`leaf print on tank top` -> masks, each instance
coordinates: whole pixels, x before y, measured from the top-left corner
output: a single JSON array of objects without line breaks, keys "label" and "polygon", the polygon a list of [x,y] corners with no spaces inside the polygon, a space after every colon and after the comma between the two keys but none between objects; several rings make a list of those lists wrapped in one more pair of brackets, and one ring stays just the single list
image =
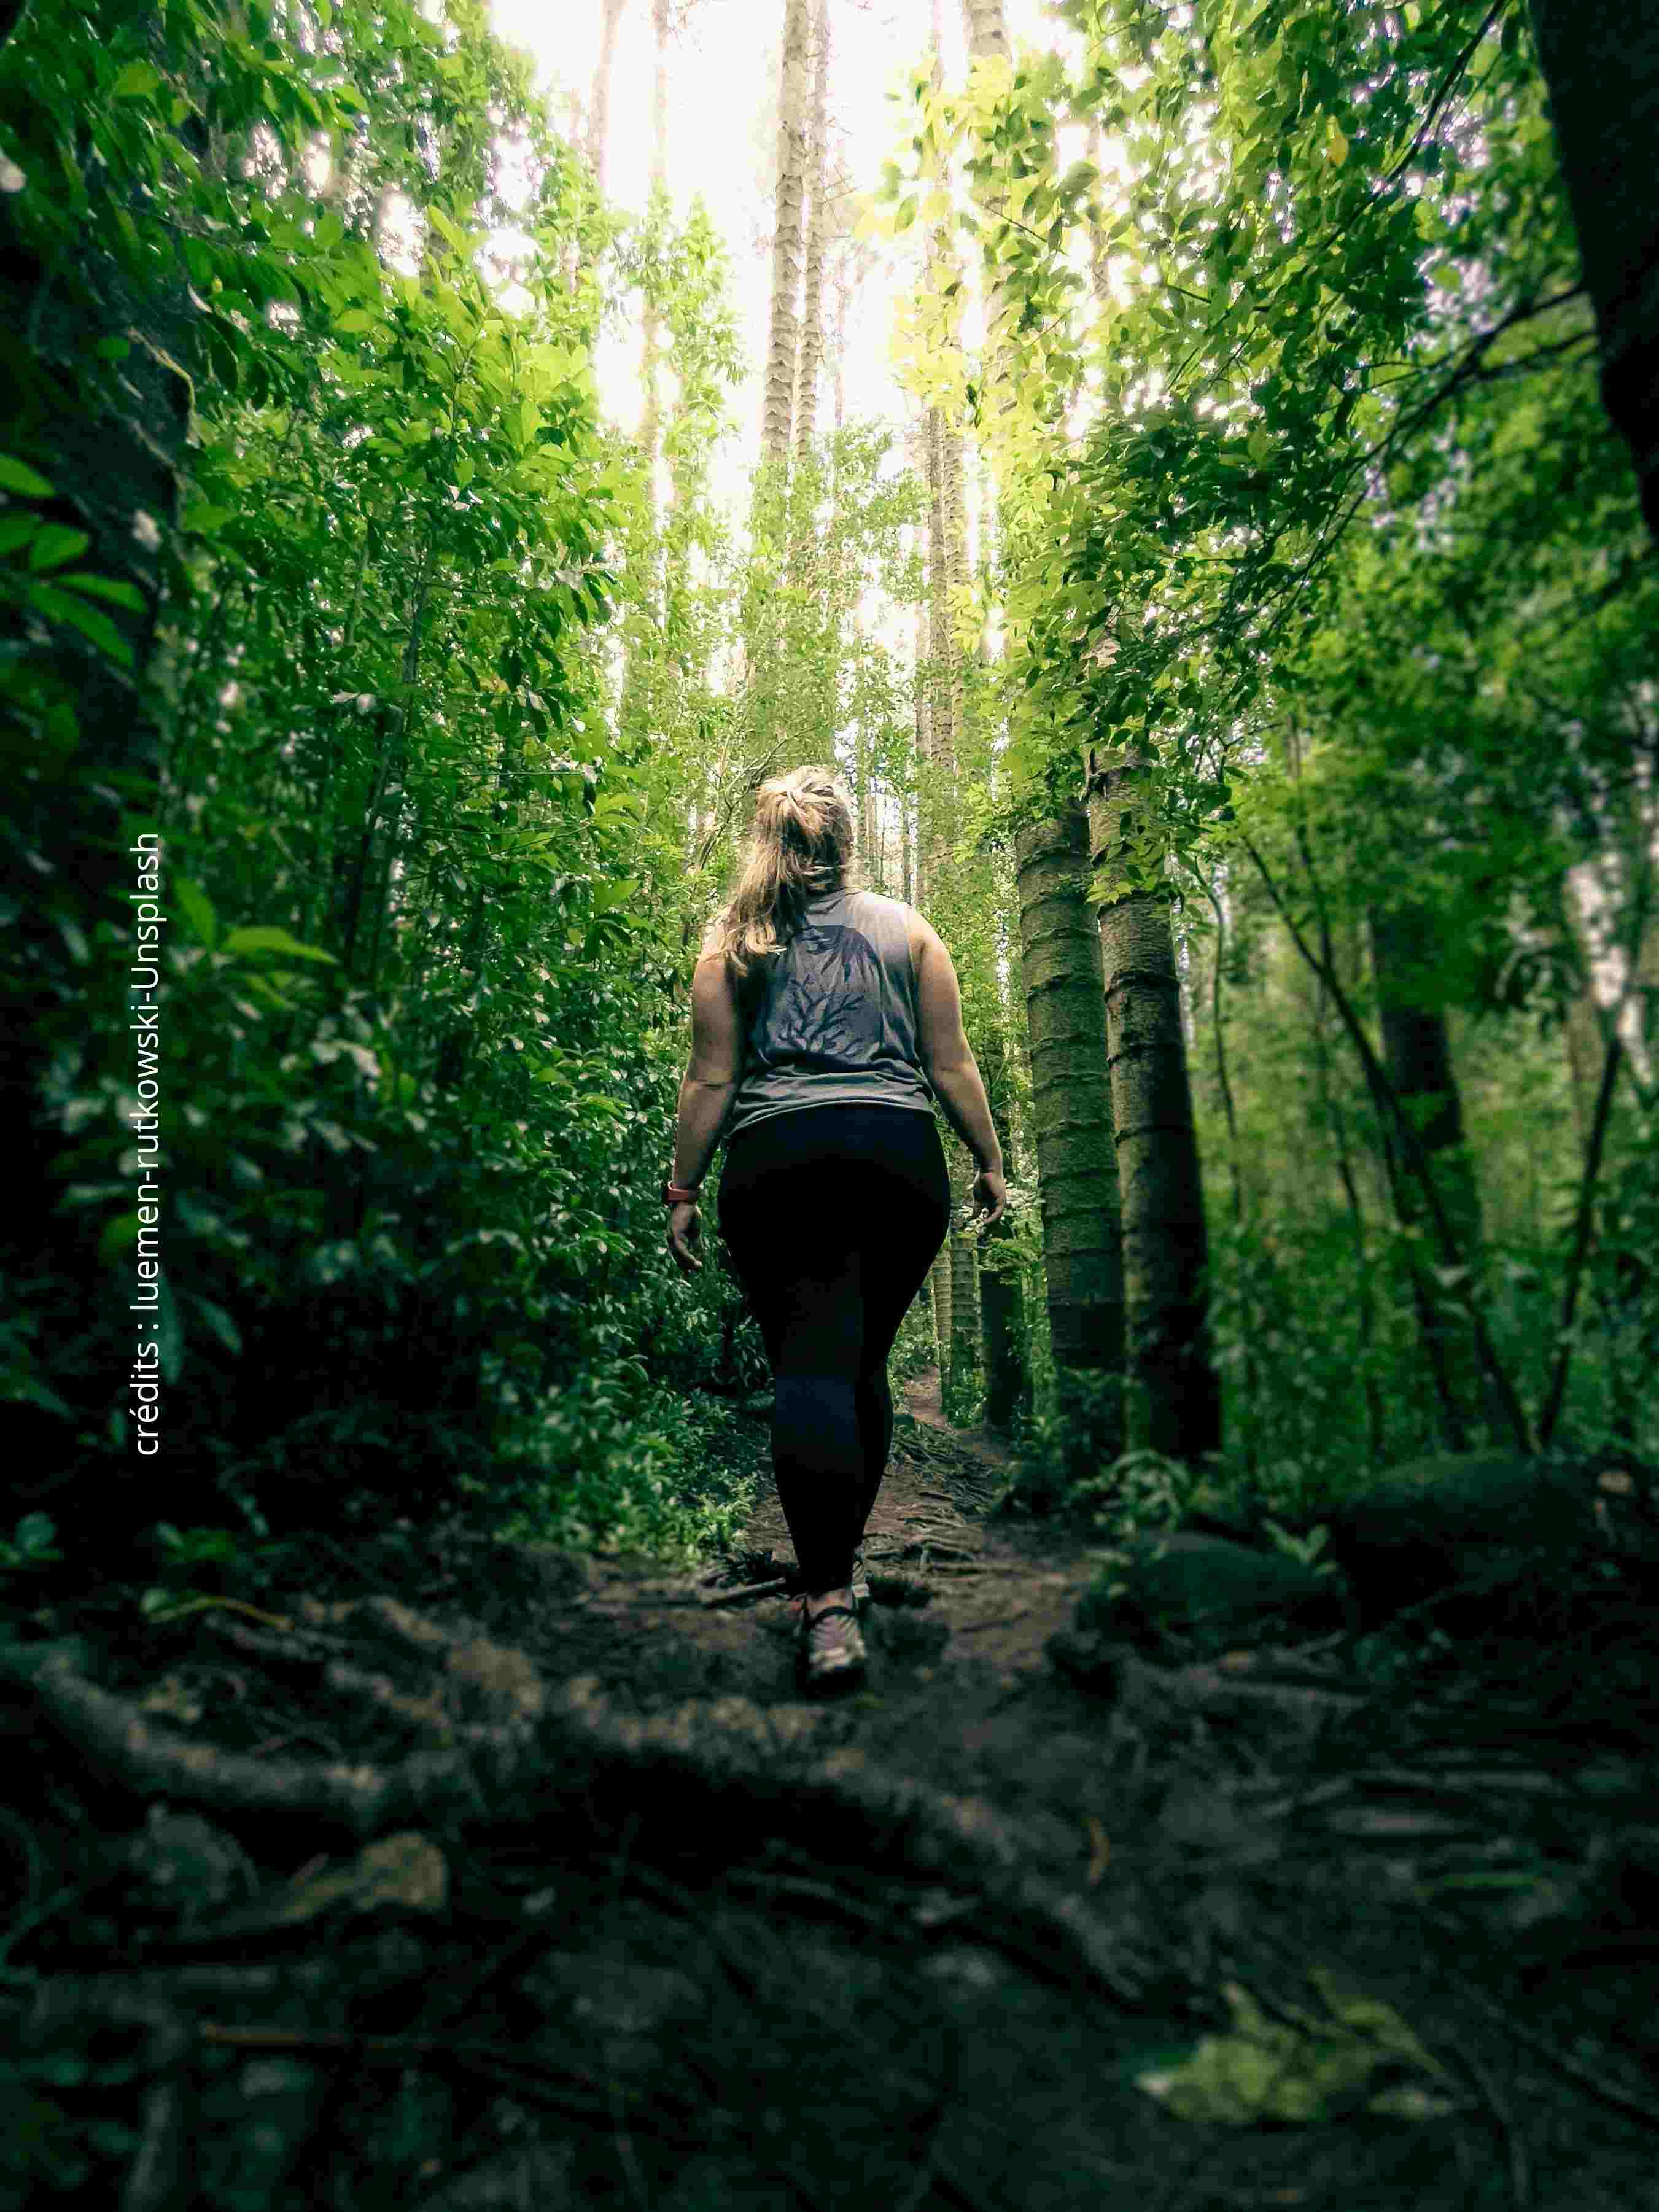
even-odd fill
[{"label": "leaf print on tank top", "polygon": [[831,1067],[866,1066],[879,1056],[883,1040],[883,974],[878,953],[860,931],[838,925],[809,925],[801,930],[788,947],[763,1016],[768,1058]]}]

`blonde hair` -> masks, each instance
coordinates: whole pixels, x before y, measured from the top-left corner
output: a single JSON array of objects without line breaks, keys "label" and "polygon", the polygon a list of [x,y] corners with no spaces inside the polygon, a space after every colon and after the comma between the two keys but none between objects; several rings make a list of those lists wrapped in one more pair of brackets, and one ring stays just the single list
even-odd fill
[{"label": "blonde hair", "polygon": [[854,811],[851,794],[843,781],[828,769],[809,764],[765,781],[758,790],[755,820],[741,874],[729,902],[710,924],[704,954],[722,957],[734,976],[744,977],[752,964],[781,951],[799,930],[807,899],[828,890],[852,886],[855,874]]}]

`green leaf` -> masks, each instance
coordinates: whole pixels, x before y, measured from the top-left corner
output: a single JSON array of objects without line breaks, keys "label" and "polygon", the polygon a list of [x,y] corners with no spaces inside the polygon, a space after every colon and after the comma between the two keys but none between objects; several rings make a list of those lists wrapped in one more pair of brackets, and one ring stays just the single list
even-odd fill
[{"label": "green leaf", "polygon": [[171,884],[172,895],[189,925],[205,946],[211,951],[216,945],[219,933],[216,914],[208,896],[197,884],[188,878],[178,878]]},{"label": "green leaf", "polygon": [[356,332],[365,331],[376,327],[380,319],[368,310],[360,307],[354,307],[347,310],[336,318],[334,326],[337,331],[343,332]]},{"label": "green leaf", "polygon": [[9,455],[0,454],[0,488],[13,493],[37,498],[48,498],[54,495],[54,486],[27,465]]},{"label": "green leaf", "polygon": [[141,614],[145,611],[145,600],[137,587],[127,581],[83,571],[76,571],[58,575],[54,580],[58,586],[96,597]]},{"label": "green leaf", "polygon": [[465,233],[451,220],[441,209],[434,205],[428,208],[426,213],[428,220],[458,252],[468,252],[471,244]]},{"label": "green leaf", "polygon": [[185,1293],[188,1302],[206,1324],[210,1330],[233,1355],[240,1356],[242,1351],[242,1339],[233,1318],[219,1305],[197,1293]]},{"label": "green leaf", "polygon": [[234,509],[198,501],[187,507],[182,515],[180,526],[187,532],[198,534],[213,534],[234,517]]},{"label": "green leaf", "polygon": [[140,1221],[137,1212],[130,1212],[115,1217],[106,1223],[99,1237],[97,1249],[100,1259],[106,1266],[114,1267],[135,1249]]},{"label": "green leaf", "polygon": [[131,646],[106,614],[55,586],[44,581],[30,584],[27,596],[41,612],[77,629],[103,652],[131,672],[136,665]]},{"label": "green leaf", "polygon": [[138,59],[128,63],[118,71],[112,88],[112,98],[119,100],[147,97],[155,92],[164,82],[161,73],[147,61]]},{"label": "green leaf", "polygon": [[[1293,2024],[1270,2015],[1241,1984],[1227,1983],[1223,1990],[1235,2024],[1229,2032],[1204,2038],[1183,2063],[1137,2076],[1137,2086],[1158,2099],[1176,2118],[1234,2125],[1322,2121],[1334,2118],[1381,2066],[1403,2063],[1444,2079],[1444,2070],[1395,2012],[1381,2000],[1338,1988],[1327,1968],[1313,1967],[1308,1975],[1327,2002],[1327,2017],[1298,2014]],[[1421,2117],[1444,2106],[1424,2094],[1419,2101],[1394,2100],[1382,2108],[1399,2117]]]},{"label": "green leaf", "polygon": [[238,957],[249,953],[269,951],[317,962],[337,964],[336,957],[324,949],[300,943],[286,928],[272,926],[257,926],[234,930],[225,939],[222,949],[226,954]]},{"label": "green leaf", "polygon": [[91,541],[89,532],[49,521],[41,527],[30,546],[28,565],[32,571],[39,572],[60,566],[65,562],[79,556]]},{"label": "green leaf", "polygon": [[9,555],[31,538],[41,526],[39,515],[27,511],[12,511],[0,517],[0,556]]}]

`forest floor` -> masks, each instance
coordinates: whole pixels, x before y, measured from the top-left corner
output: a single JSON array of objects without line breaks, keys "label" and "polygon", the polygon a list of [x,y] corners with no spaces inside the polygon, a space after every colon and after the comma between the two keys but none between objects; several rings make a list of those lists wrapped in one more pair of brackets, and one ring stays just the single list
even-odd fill
[{"label": "forest floor", "polygon": [[794,1688],[789,1542],[768,1479],[741,1547],[711,1569],[672,1575],[641,1561],[477,1544],[459,1522],[396,1551],[319,1547],[314,1585],[262,1606],[210,1603],[143,1636],[81,1608],[75,1634],[8,1649],[0,1722],[12,1740],[1,1996],[20,2055],[0,2079],[18,2205],[86,2187],[122,2212],[377,2207],[933,2212],[1243,2212],[1247,2206],[1382,2212],[1638,2212],[1658,2204],[1659,1794],[1653,1609],[1601,1604],[1588,1641],[1488,1655],[1485,1672],[1359,1668],[1344,1638],[1240,1644],[1209,1660],[1122,1649],[1062,1664],[1075,1602],[1098,1571],[1080,1536],[988,1509],[1005,1466],[989,1438],[948,1428],[927,1376],[908,1386],[892,1468],[868,1528],[870,1681],[854,1697],[810,1704]]}]

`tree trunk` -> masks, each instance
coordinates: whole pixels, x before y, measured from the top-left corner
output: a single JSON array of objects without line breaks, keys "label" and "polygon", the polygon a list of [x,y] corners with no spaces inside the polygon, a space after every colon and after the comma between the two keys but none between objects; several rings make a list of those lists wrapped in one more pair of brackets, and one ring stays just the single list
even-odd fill
[{"label": "tree trunk", "polygon": [[786,0],[781,77],[770,319],[763,420],[763,459],[772,461],[784,460],[789,452],[799,349],[798,298],[801,273],[808,32],[807,0]]},{"label": "tree trunk", "polygon": [[[640,438],[647,458],[647,492],[653,518],[657,509],[656,479],[660,452],[660,308],[653,291],[647,292],[642,315],[641,379],[645,392]],[[654,58],[653,88],[653,149],[649,190],[651,213],[666,219],[667,51],[670,27],[669,0],[653,0]]]},{"label": "tree trunk", "polygon": [[[1008,311],[1008,289],[1000,270],[994,266],[985,270],[985,344],[981,371],[981,421],[997,422],[1011,408]],[[970,61],[1012,59],[1002,0],[963,0],[963,18]],[[981,195],[985,212],[995,221],[1006,213],[1006,194],[997,191]]]},{"label": "tree trunk", "polygon": [[[1387,1074],[1403,1114],[1417,1133],[1462,1264],[1478,1269],[1482,1240],[1481,1209],[1472,1158],[1464,1138],[1460,1101],[1443,1011],[1424,1005],[1423,971],[1431,957],[1426,920],[1408,910],[1393,915],[1373,909],[1367,917]],[[1443,1403],[1449,1446],[1455,1450],[1468,1449],[1466,1423],[1481,1398],[1480,1368],[1465,1317],[1455,1306],[1437,1297],[1420,1267],[1413,1269],[1427,1351],[1437,1374],[1444,1377]],[[1400,1159],[1393,1179],[1401,1228],[1414,1229],[1424,1218],[1426,1201],[1408,1162]]]},{"label": "tree trunk", "polygon": [[1030,1046],[1032,1106],[1041,1197],[1046,1297],[1069,1473],[1074,1480],[1116,1458],[1125,1443],[1122,1395],[1125,1333],[1119,1182],[1114,1142],[1100,943],[1086,900],[1089,831],[1080,806],[1062,817],[1026,825],[1016,834],[1021,969]]},{"label": "tree trunk", "polygon": [[1648,0],[1530,0],[1535,40],[1550,97],[1552,122],[1600,339],[1601,394],[1610,418],[1631,447],[1649,528],[1659,538],[1659,169],[1653,153],[1659,138],[1659,13]]},{"label": "tree trunk", "polygon": [[977,1375],[982,1325],[980,1309],[979,1272],[975,1244],[961,1224],[969,1202],[974,1176],[972,1164],[959,1145],[951,1146],[952,1219],[948,1246],[951,1286],[950,1391],[946,1408],[950,1419],[960,1419],[969,1405]]},{"label": "tree trunk", "polygon": [[[1018,1272],[1000,1270],[994,1263],[996,1247],[1013,1236],[1012,1224],[1006,1219],[985,1233],[979,1275],[985,1393],[984,1425],[996,1434],[1009,1434],[1018,1413],[1030,1409],[1031,1394],[1026,1350],[1024,1289]],[[1009,1099],[1009,1054],[1000,1024],[987,1037],[981,1067],[1007,1174],[1015,1172]]]},{"label": "tree trunk", "polygon": [[1125,859],[1134,841],[1139,757],[1127,750],[1097,752],[1089,750],[1087,787],[1091,865],[1097,885],[1104,891],[1099,921],[1115,1129],[1122,1201],[1124,1264],[1130,1375],[1137,1387],[1146,1444],[1171,1457],[1191,1461],[1221,1449],[1220,1392],[1211,1355],[1207,1317],[1207,1234],[1167,891],[1135,888],[1125,872]]},{"label": "tree trunk", "polygon": [[1011,60],[1011,50],[1006,23],[1003,0],[963,0],[963,21],[970,58],[990,57]]},{"label": "tree trunk", "polygon": [[605,189],[611,70],[619,23],[629,0],[604,0],[600,50],[595,69],[589,106],[586,151],[602,196]]},{"label": "tree trunk", "polygon": [[824,265],[831,225],[827,108],[830,33],[828,0],[816,0],[813,28],[814,64],[809,164],[811,180],[811,210],[805,262],[804,301],[793,434],[797,468],[807,451],[817,429],[817,388],[823,350]]}]

